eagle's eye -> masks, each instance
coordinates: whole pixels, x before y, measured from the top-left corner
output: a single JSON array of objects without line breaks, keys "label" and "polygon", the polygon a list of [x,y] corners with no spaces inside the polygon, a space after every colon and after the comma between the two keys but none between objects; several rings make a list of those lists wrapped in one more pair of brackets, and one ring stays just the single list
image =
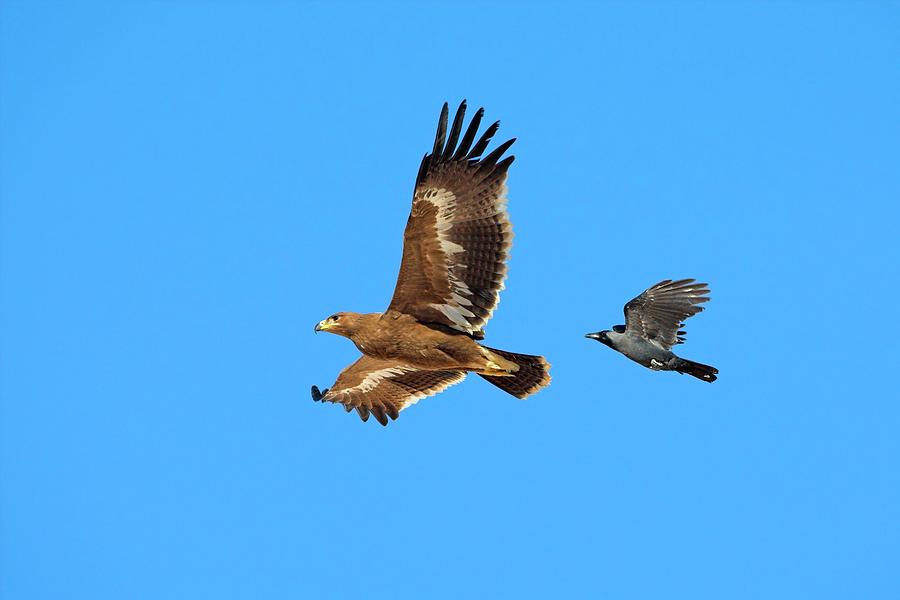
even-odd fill
[{"label": "eagle's eye", "polygon": [[338,321],[339,318],[338,315],[332,315],[329,319],[329,320],[334,321]]}]

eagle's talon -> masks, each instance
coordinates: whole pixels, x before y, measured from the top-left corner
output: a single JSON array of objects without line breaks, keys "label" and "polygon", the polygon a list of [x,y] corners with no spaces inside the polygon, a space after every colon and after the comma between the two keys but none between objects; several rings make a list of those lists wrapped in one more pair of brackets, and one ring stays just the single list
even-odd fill
[{"label": "eagle's talon", "polygon": [[322,401],[323,396],[328,392],[328,388],[321,391],[319,389],[317,386],[313,385],[311,388],[311,393],[313,401]]}]

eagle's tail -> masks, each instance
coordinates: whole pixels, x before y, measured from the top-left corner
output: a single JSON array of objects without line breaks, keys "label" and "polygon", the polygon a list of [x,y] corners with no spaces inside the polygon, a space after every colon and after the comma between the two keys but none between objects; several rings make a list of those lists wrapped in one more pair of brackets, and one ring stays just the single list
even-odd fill
[{"label": "eagle's tail", "polygon": [[550,384],[551,378],[549,373],[550,365],[543,356],[520,354],[488,348],[492,352],[497,354],[506,359],[515,363],[519,366],[519,370],[509,376],[497,376],[479,375],[489,382],[521,400]]},{"label": "eagle's tail", "polygon": [[711,366],[688,360],[679,358],[673,368],[678,372],[684,374],[688,374],[707,382],[714,382],[717,378],[718,369]]}]

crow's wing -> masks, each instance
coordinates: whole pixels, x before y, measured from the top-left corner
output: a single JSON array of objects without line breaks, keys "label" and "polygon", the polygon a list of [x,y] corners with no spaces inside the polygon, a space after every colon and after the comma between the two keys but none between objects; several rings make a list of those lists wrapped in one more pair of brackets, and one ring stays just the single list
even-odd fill
[{"label": "crow's wing", "polygon": [[363,356],[342,371],[334,385],[323,394],[313,385],[312,396],[315,401],[342,403],[348,412],[355,408],[363,421],[367,420],[371,412],[382,425],[387,425],[389,417],[395,420],[401,411],[422,399],[435,394],[463,380],[466,375],[466,371],[427,371],[390,361]]},{"label": "crow's wing", "polygon": [[683,279],[677,281],[665,280],[658,283],[627,303],[624,308],[626,320],[626,330],[635,332],[650,340],[655,341],[667,349],[684,341],[683,336],[687,334],[682,329],[684,320],[704,309],[700,304],[709,300],[707,283],[695,283],[695,279]]},{"label": "crow's wing", "polygon": [[475,141],[484,110],[478,109],[460,140],[466,107],[464,100],[457,111],[447,138],[448,106],[443,107],[432,152],[424,157],[417,178],[411,210],[405,231],[402,262],[394,294],[388,309],[411,315],[419,321],[448,327],[480,339],[483,335],[482,330],[498,303],[507,270],[506,263],[513,235],[506,208],[506,187],[507,171],[515,157],[500,158],[515,140],[507,140],[485,157],[481,157],[499,126],[499,122],[493,124]]}]

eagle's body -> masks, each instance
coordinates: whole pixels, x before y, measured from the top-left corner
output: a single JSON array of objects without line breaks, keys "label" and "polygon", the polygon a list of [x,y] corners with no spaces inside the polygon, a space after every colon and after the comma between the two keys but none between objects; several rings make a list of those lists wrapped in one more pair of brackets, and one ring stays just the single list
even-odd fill
[{"label": "eagle's body", "polygon": [[683,343],[685,334],[683,321],[704,309],[699,305],[709,300],[707,283],[697,283],[692,279],[664,280],[646,290],[625,305],[626,325],[614,326],[613,330],[606,330],[587,334],[586,337],[597,340],[645,367],[659,371],[673,371],[689,374],[704,381],[712,382],[717,379],[718,370],[713,367],[678,357],[671,351],[675,345]]},{"label": "eagle's body", "polygon": [[334,385],[323,393],[312,387],[312,399],[342,403],[348,411],[355,409],[365,422],[372,413],[383,425],[398,416],[401,410],[464,379],[467,372],[473,372],[516,397],[524,398],[550,383],[549,365],[543,357],[511,353],[482,346],[483,330],[497,305],[507,271],[506,263],[513,232],[506,210],[506,178],[514,156],[502,157],[515,140],[506,141],[485,157],[481,157],[500,123],[493,123],[476,142],[475,137],[484,111],[480,108],[463,134],[466,103],[462,102],[448,131],[448,106],[444,104],[432,152],[422,159],[404,237],[403,255],[395,292],[385,313],[338,313],[318,323],[315,331],[328,331],[351,339],[364,356],[343,370]]},{"label": "eagle's body", "polygon": [[339,326],[327,328],[331,332],[348,337],[364,355],[381,360],[392,360],[404,365],[425,370],[440,370],[453,369],[469,371],[488,376],[509,376],[520,369],[517,364],[507,360],[479,344],[472,337],[449,332],[424,325],[412,317],[396,311],[389,311],[385,313],[337,313]]}]

